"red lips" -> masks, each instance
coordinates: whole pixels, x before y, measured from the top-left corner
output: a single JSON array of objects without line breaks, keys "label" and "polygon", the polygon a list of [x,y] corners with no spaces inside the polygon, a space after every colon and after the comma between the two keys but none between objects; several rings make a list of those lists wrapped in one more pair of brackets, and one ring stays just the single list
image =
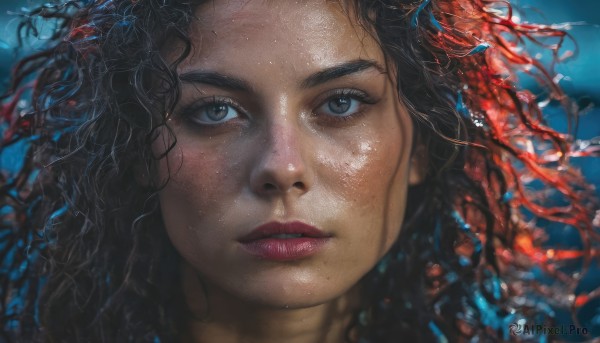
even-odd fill
[{"label": "red lips", "polygon": [[277,261],[295,260],[308,257],[318,252],[330,239],[330,235],[312,226],[297,221],[287,223],[271,222],[258,227],[248,234],[239,239],[243,250],[252,255],[260,258]]}]

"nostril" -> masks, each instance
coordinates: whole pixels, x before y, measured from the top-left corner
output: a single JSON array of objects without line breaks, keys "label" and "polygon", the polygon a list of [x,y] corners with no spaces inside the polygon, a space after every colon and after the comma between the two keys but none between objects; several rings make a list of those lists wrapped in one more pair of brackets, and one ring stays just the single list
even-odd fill
[{"label": "nostril", "polygon": [[264,190],[267,191],[273,191],[277,190],[277,186],[273,185],[275,184],[269,183],[265,183],[263,186]]},{"label": "nostril", "polygon": [[[278,191],[281,190],[286,191],[286,189],[280,189],[276,184],[267,182],[263,184],[263,191],[268,192]],[[306,190],[306,187],[304,183],[300,181],[298,181],[293,184],[291,188],[295,188],[304,191]]]},{"label": "nostril", "polygon": [[301,190],[305,190],[305,186],[303,182],[298,181],[293,184],[293,187]]}]

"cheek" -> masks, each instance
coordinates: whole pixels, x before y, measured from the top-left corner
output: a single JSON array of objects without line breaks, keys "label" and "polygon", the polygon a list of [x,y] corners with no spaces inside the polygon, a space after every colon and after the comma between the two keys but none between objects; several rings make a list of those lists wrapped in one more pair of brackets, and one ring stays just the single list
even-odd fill
[{"label": "cheek", "polygon": [[403,192],[401,186],[405,178],[406,160],[403,150],[403,141],[399,132],[392,132],[388,135],[383,135],[378,131],[376,139],[369,139],[364,136],[350,139],[339,146],[343,148],[322,151],[317,158],[321,169],[328,172],[328,175],[322,175],[324,186],[330,188],[332,192],[342,199],[352,203],[355,209],[368,213],[375,211],[380,215],[391,199]]},{"label": "cheek", "polygon": [[169,236],[182,255],[192,259],[199,252],[198,243],[207,242],[207,248],[201,250],[210,255],[211,242],[218,241],[223,232],[216,230],[216,225],[225,215],[225,210],[221,204],[225,203],[222,198],[227,194],[226,188],[232,184],[226,157],[191,146],[181,139],[167,157],[161,160],[158,167],[158,175],[161,181],[168,180],[167,184],[160,193],[160,201],[164,224]]},{"label": "cheek", "polygon": [[[201,202],[207,205],[214,201],[217,185],[221,184],[222,175],[222,163],[214,158],[207,158],[205,153],[201,151],[192,151],[179,143],[172,152],[170,152],[167,158],[161,160],[159,167],[159,176],[162,181],[167,180],[169,181],[161,193],[161,202],[163,206],[172,207],[176,203],[185,204],[189,204]],[[204,206],[197,209],[203,209]]]},{"label": "cheek", "polygon": [[359,232],[352,244],[356,244],[356,248],[365,250],[365,246],[372,247],[372,253],[380,257],[395,241],[401,229],[404,216],[408,183],[410,154],[412,137],[409,124],[391,121],[373,128],[372,132],[365,132],[361,135],[356,135],[337,145],[338,149],[331,149],[322,152],[318,158],[321,170],[328,171],[329,175],[322,175],[324,184],[337,198],[342,200],[346,205],[343,217],[348,218],[347,225],[356,228]]}]

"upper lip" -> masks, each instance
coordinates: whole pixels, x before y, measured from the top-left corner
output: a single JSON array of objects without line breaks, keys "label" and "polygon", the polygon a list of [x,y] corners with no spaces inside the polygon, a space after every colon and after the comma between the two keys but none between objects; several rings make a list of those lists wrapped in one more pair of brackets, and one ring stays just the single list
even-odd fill
[{"label": "upper lip", "polygon": [[240,242],[245,242],[257,240],[280,234],[301,234],[306,237],[317,238],[324,238],[332,236],[315,227],[299,221],[294,221],[292,222],[270,222],[259,226],[254,229],[248,234],[239,239]]}]

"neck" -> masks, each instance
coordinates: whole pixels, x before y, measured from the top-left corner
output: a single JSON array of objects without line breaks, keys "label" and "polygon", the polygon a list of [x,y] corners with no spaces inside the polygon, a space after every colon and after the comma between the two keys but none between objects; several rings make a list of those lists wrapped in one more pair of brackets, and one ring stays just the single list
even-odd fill
[{"label": "neck", "polygon": [[282,342],[295,343],[339,343],[346,342],[346,331],[358,302],[358,288],[356,287],[340,297],[319,305],[301,308],[278,307],[268,306],[243,301],[211,285],[201,282],[193,270],[185,264],[182,271],[182,282],[184,295],[188,308],[192,315],[188,322],[187,331],[182,341],[186,343],[231,343],[236,342],[259,343],[278,343]]}]

